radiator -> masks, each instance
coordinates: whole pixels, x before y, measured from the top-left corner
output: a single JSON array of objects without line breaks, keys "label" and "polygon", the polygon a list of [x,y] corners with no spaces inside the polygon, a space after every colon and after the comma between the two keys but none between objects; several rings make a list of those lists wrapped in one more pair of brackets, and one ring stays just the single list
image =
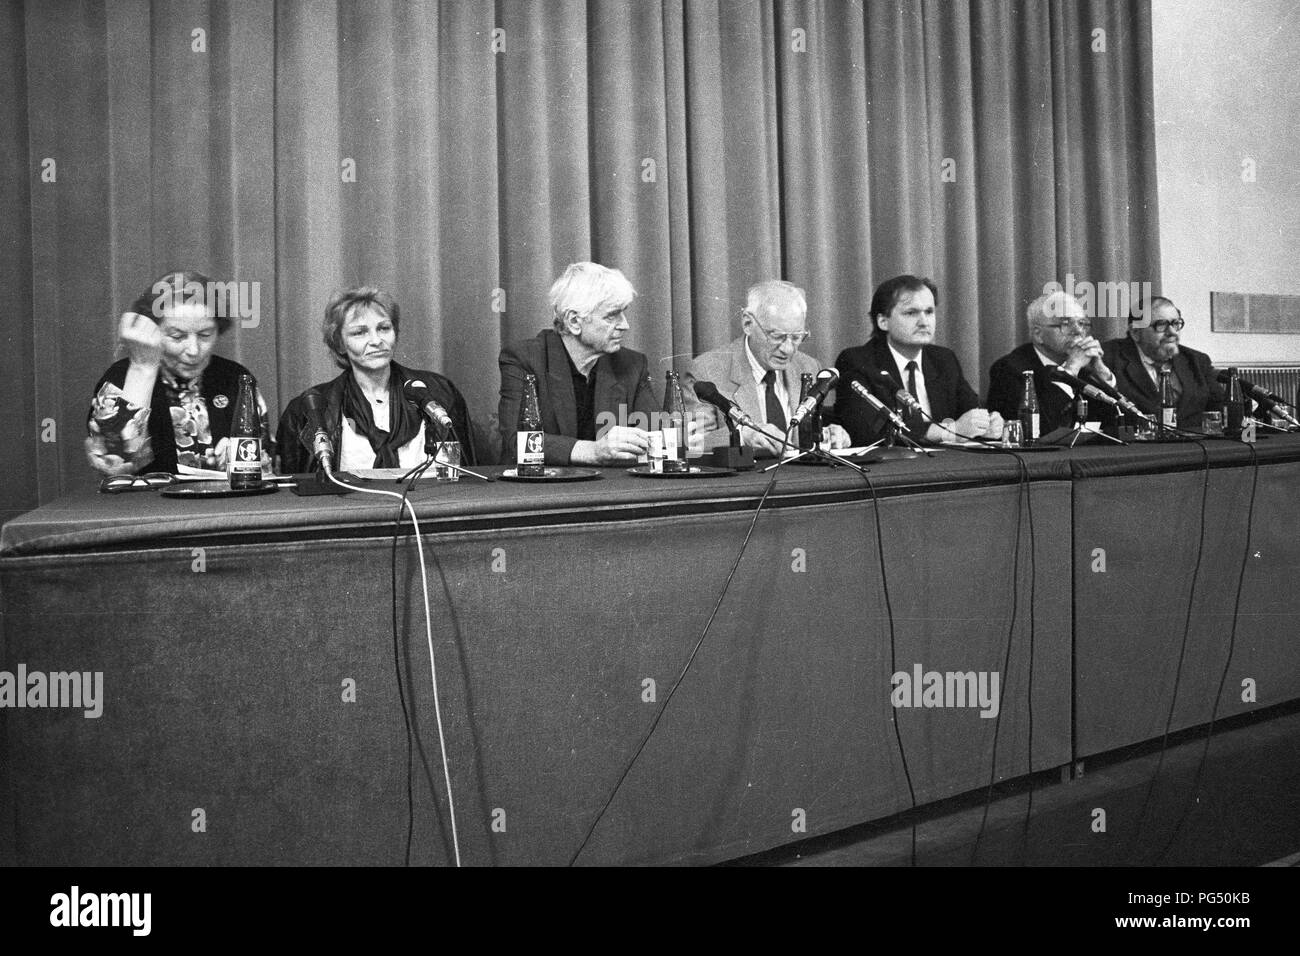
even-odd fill
[{"label": "radiator", "polygon": [[1255,366],[1238,366],[1240,375],[1258,386],[1274,393],[1291,403],[1292,408],[1300,404],[1300,366],[1257,365]]}]

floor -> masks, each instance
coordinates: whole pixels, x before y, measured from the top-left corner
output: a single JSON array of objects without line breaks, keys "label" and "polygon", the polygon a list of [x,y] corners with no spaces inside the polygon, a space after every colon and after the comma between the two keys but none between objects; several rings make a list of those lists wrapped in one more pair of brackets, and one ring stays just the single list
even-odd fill
[{"label": "floor", "polygon": [[1090,759],[1073,778],[1063,782],[1060,769],[996,787],[991,797],[983,790],[884,820],[855,827],[735,861],[727,865],[902,866],[1300,866],[1300,707],[1290,705],[1216,724],[1212,737],[1202,728],[1170,737],[1162,758],[1159,741]]}]

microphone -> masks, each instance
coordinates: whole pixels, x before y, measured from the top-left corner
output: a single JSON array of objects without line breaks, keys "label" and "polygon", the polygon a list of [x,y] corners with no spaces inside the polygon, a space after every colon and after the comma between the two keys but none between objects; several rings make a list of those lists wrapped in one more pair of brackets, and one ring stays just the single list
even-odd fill
[{"label": "microphone", "polygon": [[759,431],[764,431],[763,427],[757,423],[728,398],[719,393],[714,383],[707,381],[696,381],[693,386],[696,395],[699,399],[712,405],[716,408],[735,425],[747,427]]},{"label": "microphone", "polygon": [[1112,405],[1116,405],[1128,414],[1148,422],[1155,421],[1152,417],[1147,415],[1116,388],[1103,381],[1092,371],[1091,366],[1087,366],[1080,373],[1088,377],[1095,388],[1108,396]]},{"label": "microphone", "polygon": [[790,427],[795,428],[807,417],[826,396],[839,380],[839,373],[834,369],[824,368],[817,374],[817,378],[804,401],[797,407],[790,420]]},{"label": "microphone", "polygon": [[313,457],[320,460],[323,470],[327,473],[331,472],[334,453],[333,443],[324,424],[326,403],[322,395],[316,389],[310,389],[304,394],[303,403],[306,416],[306,421],[300,433],[300,442],[312,449]]},{"label": "microphone", "polygon": [[903,386],[900,380],[888,370],[882,369],[877,372],[883,382],[883,384],[892,391],[903,389]]},{"label": "microphone", "polygon": [[[1239,376],[1238,381],[1243,391],[1258,403],[1260,413],[1265,415],[1271,412],[1286,420],[1292,426],[1300,427],[1300,421],[1279,407],[1289,404],[1285,399]],[[1225,385],[1229,384],[1232,375],[1226,370],[1219,370],[1216,377],[1219,383]]]},{"label": "microphone", "polygon": [[1090,399],[1103,402],[1117,408],[1120,404],[1118,400],[1098,387],[1088,383],[1058,367],[1052,367],[1047,370],[1050,378],[1063,383],[1075,390],[1076,394],[1082,394]]},{"label": "microphone", "polygon": [[851,389],[861,397],[874,409],[879,413],[885,415],[894,426],[905,432],[907,427],[903,419],[892,409],[887,406],[859,381],[852,379],[849,383]]},{"label": "microphone", "polygon": [[[1242,389],[1250,395],[1250,397],[1261,403],[1268,402],[1275,404],[1288,404],[1285,399],[1239,376],[1238,381]],[[1216,374],[1217,381],[1223,385],[1228,385],[1231,380],[1231,372],[1227,370],[1219,370]]]},{"label": "microphone", "polygon": [[406,380],[402,387],[405,398],[415,404],[430,421],[442,427],[444,431],[454,433],[453,423],[446,409],[433,398],[428,387],[423,380]]},{"label": "microphone", "polygon": [[924,411],[918,400],[909,392],[906,389],[898,388],[894,394],[895,400],[905,408],[909,414],[924,414]]}]

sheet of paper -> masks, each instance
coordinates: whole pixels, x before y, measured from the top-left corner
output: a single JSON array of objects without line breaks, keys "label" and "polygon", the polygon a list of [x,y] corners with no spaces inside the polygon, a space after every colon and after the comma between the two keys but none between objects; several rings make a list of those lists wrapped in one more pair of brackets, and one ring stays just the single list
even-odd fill
[{"label": "sheet of paper", "polygon": [[[410,472],[410,468],[370,468],[366,469],[354,468],[349,471],[356,476],[363,479],[397,481]],[[433,479],[432,471],[422,474],[421,479]]]},{"label": "sheet of paper", "polygon": [[182,464],[178,464],[177,481],[227,480],[228,476],[226,471],[196,468]]}]

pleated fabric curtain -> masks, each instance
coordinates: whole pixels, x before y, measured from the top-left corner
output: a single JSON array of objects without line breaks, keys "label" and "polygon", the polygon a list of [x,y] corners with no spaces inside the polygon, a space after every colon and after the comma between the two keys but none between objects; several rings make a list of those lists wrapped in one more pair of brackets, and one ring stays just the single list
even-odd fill
[{"label": "pleated fabric curtain", "polygon": [[[546,290],[566,263],[589,258],[622,268],[638,290],[629,345],[647,353],[656,376],[736,336],[746,287],[779,276],[807,288],[812,336],[804,350],[825,362],[868,335],[867,306],[874,284],[901,271],[930,275],[940,284],[939,342],[954,348],[978,388],[990,363],[1023,339],[1023,308],[1050,280],[1159,281],[1149,4],[1127,0],[819,0],[444,0],[440,2],[195,0],[27,1],[0,11],[0,210],[9,229],[0,248],[0,276],[8,293],[0,368],[10,466],[0,472],[6,518],[93,480],[80,448],[90,387],[113,358],[117,315],[164,269],[193,266],[220,278],[259,283],[259,320],[235,325],[218,349],[252,368],[274,406],[336,373],[320,339],[320,315],[331,291],[366,282],[391,290],[404,309],[398,360],[444,371],[461,386],[479,423],[495,415],[500,345],[550,325]],[[1115,335],[1123,323],[1107,318],[1098,332]]]}]

